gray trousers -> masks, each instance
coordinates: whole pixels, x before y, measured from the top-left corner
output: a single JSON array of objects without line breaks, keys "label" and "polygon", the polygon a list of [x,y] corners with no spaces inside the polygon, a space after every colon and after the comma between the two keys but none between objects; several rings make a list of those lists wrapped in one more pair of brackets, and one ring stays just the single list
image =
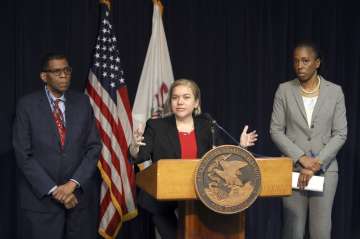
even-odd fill
[{"label": "gray trousers", "polygon": [[331,239],[331,218],[333,202],[336,191],[338,180],[338,172],[326,172],[325,175],[324,192],[317,192],[294,190],[292,196],[283,198],[283,219],[284,217],[283,226],[283,239],[303,239],[305,232],[306,221],[309,217],[309,231],[311,239]]}]

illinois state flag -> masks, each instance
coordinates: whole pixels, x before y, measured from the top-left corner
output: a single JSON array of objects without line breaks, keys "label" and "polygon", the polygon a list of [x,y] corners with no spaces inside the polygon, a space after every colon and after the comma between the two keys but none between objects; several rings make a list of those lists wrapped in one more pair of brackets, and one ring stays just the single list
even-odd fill
[{"label": "illinois state flag", "polygon": [[154,0],[153,16],[152,23],[152,32],[145,60],[140,79],[133,107],[132,112],[134,126],[134,130],[138,129],[140,124],[144,125],[147,119],[154,115],[161,116],[163,112],[164,104],[168,95],[168,90],[174,79],[169,53],[168,47],[164,30],[162,18],[162,10],[163,8],[160,1]]}]

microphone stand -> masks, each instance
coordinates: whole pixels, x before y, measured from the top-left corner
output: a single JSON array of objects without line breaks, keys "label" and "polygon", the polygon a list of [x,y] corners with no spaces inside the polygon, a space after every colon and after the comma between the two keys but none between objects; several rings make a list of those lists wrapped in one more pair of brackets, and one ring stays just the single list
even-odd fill
[{"label": "microphone stand", "polygon": [[[216,148],[215,141],[215,131],[214,126],[221,130],[224,134],[228,136],[236,145],[242,148],[247,150],[247,149],[241,146],[239,141],[238,141],[229,133],[211,117],[211,115],[205,112],[204,117],[210,121],[211,125],[212,143],[212,148]],[[252,152],[250,152],[256,157],[269,157],[267,156],[262,155]]]},{"label": "microphone stand", "polygon": [[238,141],[231,135],[220,125],[215,121],[215,124],[214,125],[218,128],[224,133],[237,145],[243,148],[240,144],[240,142]]},{"label": "microphone stand", "polygon": [[212,147],[213,149],[216,148],[215,141],[215,132],[214,125],[212,122],[211,126],[211,130],[212,140]]}]

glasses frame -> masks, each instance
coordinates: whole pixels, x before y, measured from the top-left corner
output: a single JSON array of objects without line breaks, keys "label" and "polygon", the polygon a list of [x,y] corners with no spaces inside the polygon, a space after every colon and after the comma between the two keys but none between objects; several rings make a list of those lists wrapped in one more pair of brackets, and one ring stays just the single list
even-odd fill
[{"label": "glasses frame", "polygon": [[68,76],[72,74],[72,67],[70,66],[65,67],[60,69],[49,69],[44,72],[49,73],[56,75],[54,76],[60,77],[63,72],[66,76]]}]

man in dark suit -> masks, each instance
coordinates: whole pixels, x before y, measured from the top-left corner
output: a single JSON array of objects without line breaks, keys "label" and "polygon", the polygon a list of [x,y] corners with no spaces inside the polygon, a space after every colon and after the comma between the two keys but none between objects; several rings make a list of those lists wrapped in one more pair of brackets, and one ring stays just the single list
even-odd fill
[{"label": "man in dark suit", "polygon": [[29,239],[51,238],[55,239],[96,238],[96,215],[91,215],[89,205],[98,184],[96,177],[96,165],[101,149],[101,144],[96,127],[95,120],[89,100],[86,95],[68,90],[70,84],[72,71],[65,56],[58,54],[48,54],[43,61],[40,77],[45,84],[43,90],[24,96],[18,103],[13,132],[13,144],[16,155],[16,160],[19,171],[17,178],[18,194],[20,206],[19,231],[19,237]]}]

